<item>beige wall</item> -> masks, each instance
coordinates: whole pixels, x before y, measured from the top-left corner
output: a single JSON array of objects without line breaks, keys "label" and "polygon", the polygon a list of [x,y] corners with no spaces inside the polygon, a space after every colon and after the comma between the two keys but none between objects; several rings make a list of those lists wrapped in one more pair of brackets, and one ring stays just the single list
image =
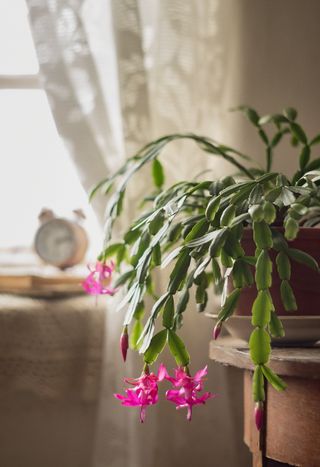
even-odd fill
[{"label": "beige wall", "polygon": [[[297,108],[302,123],[311,136],[320,131],[320,51],[319,46],[320,2],[316,0],[222,0],[221,5],[221,16],[224,26],[225,47],[227,52],[225,56],[225,83],[222,102],[222,110],[242,104],[253,106],[262,114],[266,114],[279,111],[285,107],[290,106]],[[232,113],[224,117],[225,121],[222,126],[225,139],[261,160],[262,154],[260,140],[244,119]],[[288,157],[288,151],[284,150],[276,160],[275,169],[292,172],[294,159]]]}]

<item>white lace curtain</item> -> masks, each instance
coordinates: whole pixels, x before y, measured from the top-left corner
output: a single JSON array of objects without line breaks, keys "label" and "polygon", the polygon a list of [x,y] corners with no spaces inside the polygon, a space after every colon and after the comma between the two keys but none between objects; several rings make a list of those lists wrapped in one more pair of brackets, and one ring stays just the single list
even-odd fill
[{"label": "white lace curtain", "polygon": [[[228,107],[248,103],[268,113],[289,105],[298,105],[310,130],[315,133],[319,114],[318,83],[320,78],[318,40],[318,20],[320,9],[318,0],[309,0],[306,6],[296,0],[170,0],[27,0],[43,81],[58,129],[74,160],[84,187],[88,189],[144,143],[161,134],[179,131],[191,131],[211,135],[230,144],[236,144],[259,159],[262,155],[255,138],[247,131],[239,117],[226,117]],[[230,467],[249,464],[241,440],[241,376],[211,365],[209,385],[223,396],[199,413],[190,426],[167,405],[154,410],[149,424],[141,428],[132,414],[117,406],[112,397],[125,371],[117,354],[119,319],[109,310],[106,316],[104,376],[94,461],[94,467],[159,467],[165,465],[223,465]],[[170,178],[180,179],[210,167],[219,175],[226,173],[227,165],[214,158],[210,164],[192,146],[179,143],[165,153],[164,163]],[[192,353],[195,367],[207,360],[207,342],[210,336],[208,321],[200,319],[190,311],[184,332]],[[132,202],[149,184],[143,174],[130,192]],[[100,198],[95,205],[96,213],[103,219],[104,200]],[[287,160],[282,159],[277,166],[289,169]],[[197,336],[193,333],[196,318]]]}]

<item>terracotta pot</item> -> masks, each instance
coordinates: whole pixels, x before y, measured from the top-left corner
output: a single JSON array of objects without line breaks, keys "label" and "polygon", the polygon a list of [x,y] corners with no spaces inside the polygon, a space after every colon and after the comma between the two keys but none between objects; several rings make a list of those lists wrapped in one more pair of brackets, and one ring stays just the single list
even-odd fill
[{"label": "terracotta pot", "polygon": [[[280,292],[280,280],[277,273],[275,261],[276,253],[273,249],[270,255],[273,262],[273,280],[271,292],[276,311],[278,315],[311,316],[320,315],[320,274],[319,274],[306,266],[291,260],[291,270],[292,270],[290,283],[294,292],[299,310],[292,312],[286,312],[282,304]],[[301,228],[298,236],[296,240],[289,242],[289,246],[295,248],[302,250],[315,258],[320,265],[320,228]],[[235,314],[240,315],[251,315],[251,310],[253,302],[257,294],[257,290],[255,285],[243,290],[236,309]],[[254,255],[255,251],[255,246],[251,229],[245,229],[242,241],[242,245],[247,255]]]}]

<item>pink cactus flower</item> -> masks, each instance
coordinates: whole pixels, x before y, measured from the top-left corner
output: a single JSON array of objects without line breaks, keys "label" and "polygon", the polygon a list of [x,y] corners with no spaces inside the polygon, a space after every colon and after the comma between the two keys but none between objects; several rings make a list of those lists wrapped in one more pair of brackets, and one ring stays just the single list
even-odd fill
[{"label": "pink cactus flower", "polygon": [[112,274],[114,270],[114,263],[111,261],[109,265],[98,260],[94,266],[88,266],[90,272],[86,279],[82,282],[82,286],[86,293],[93,295],[113,295],[117,290],[109,286],[111,281]]},{"label": "pink cactus flower", "polygon": [[175,369],[175,378],[166,375],[166,379],[172,382],[173,386],[178,389],[171,389],[166,392],[166,399],[176,404],[176,409],[187,408],[187,419],[191,422],[192,414],[192,409],[194,405],[203,404],[209,399],[217,396],[209,392],[205,392],[201,395],[197,394],[203,389],[204,380],[203,379],[207,374],[207,366],[199,371],[192,377],[182,368]]},{"label": "pink cactus flower", "polygon": [[126,360],[128,347],[129,347],[128,328],[129,327],[125,326],[121,335],[120,340],[120,347],[124,363]]},{"label": "pink cactus flower", "polygon": [[136,407],[136,406],[140,407],[140,420],[142,424],[145,420],[147,406],[156,404],[158,401],[158,382],[162,381],[165,377],[169,377],[167,371],[163,364],[161,364],[157,373],[159,374],[149,373],[148,366],[138,379],[132,379],[126,378],[125,382],[134,386],[133,388],[129,388],[125,390],[126,396],[119,394],[114,394],[115,397],[121,401],[122,405],[127,406]]},{"label": "pink cactus flower", "polygon": [[263,402],[257,402],[255,406],[254,412],[255,418],[255,422],[257,429],[258,430],[260,431],[263,425],[264,413]]}]

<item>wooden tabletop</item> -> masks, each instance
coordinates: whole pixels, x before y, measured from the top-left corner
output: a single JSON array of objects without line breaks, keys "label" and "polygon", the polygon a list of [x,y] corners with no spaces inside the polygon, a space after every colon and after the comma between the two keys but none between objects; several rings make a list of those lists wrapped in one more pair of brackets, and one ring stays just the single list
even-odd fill
[{"label": "wooden tabletop", "polygon": [[[284,376],[292,376],[311,379],[320,379],[320,345],[319,343],[314,346],[302,348],[298,347],[279,347],[273,348],[269,364],[272,370],[278,374]],[[248,348],[248,344],[244,341],[238,340],[231,337],[222,337],[215,341],[211,341],[209,355],[211,359],[219,363],[232,366],[243,369],[253,370],[254,366],[251,361]]]}]

